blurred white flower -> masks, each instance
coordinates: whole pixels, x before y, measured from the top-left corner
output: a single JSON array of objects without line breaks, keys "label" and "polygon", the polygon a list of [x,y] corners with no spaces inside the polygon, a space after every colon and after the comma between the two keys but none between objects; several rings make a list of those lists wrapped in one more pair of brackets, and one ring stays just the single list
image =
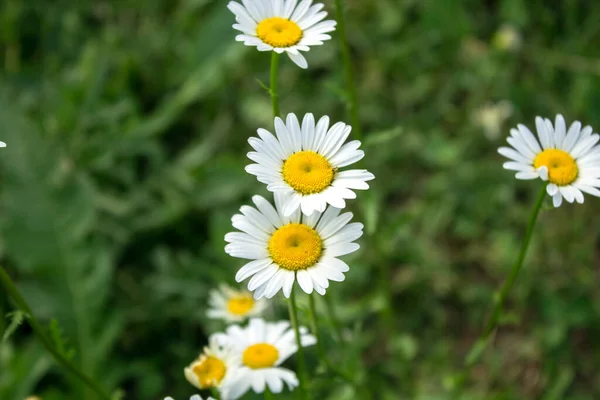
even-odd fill
[{"label": "blurred white flower", "polygon": [[548,183],[546,187],[548,195],[552,196],[554,206],[559,207],[562,203],[563,198],[570,203],[574,202],[583,203],[584,199],[583,192],[600,198],[600,146],[596,145],[600,139],[600,135],[593,133],[592,126],[587,126],[582,129],[582,124],[578,121],[573,122],[567,131],[565,120],[562,115],[556,115],[554,127],[550,120],[536,117],[537,139],[526,126],[519,124],[517,129],[511,129],[511,135],[507,140],[511,147],[501,147],[498,152],[511,160],[503,165],[505,169],[517,171],[516,178],[527,180],[540,178]]},{"label": "blurred white flower", "polygon": [[307,68],[307,61],[300,51],[309,51],[311,46],[322,45],[324,41],[332,38],[327,33],[335,30],[336,20],[322,20],[327,16],[327,12],[323,11],[324,5],[320,3],[312,5],[312,0],[303,0],[298,5],[298,0],[242,0],[243,5],[233,1],[229,2],[228,7],[236,16],[236,23],[233,28],[243,33],[235,37],[237,41],[242,41],[247,46],[256,46],[259,51],[274,51],[279,54],[286,52],[290,59],[301,68]]},{"label": "blurred white flower", "polygon": [[499,137],[505,122],[508,118],[510,118],[513,112],[513,107],[511,103],[507,101],[498,101],[500,102],[487,104],[476,110],[473,115],[473,121],[475,125],[482,128],[486,137],[491,140],[495,140]]},{"label": "blurred white flower", "polygon": [[[199,395],[192,395],[189,400],[203,400],[203,398]],[[164,400],[174,400],[172,397],[168,396],[169,397],[165,397]],[[217,400],[212,397],[209,397],[205,399],[208,400]]]},{"label": "blurred white flower", "polygon": [[344,273],[349,270],[348,265],[337,257],[357,251],[360,246],[353,242],[363,235],[363,225],[359,223],[349,223],[354,214],[348,212],[340,215],[341,209],[333,207],[327,208],[324,213],[315,212],[310,216],[302,215],[299,208],[289,217],[284,216],[283,209],[286,195],[279,192],[275,194],[275,207],[261,196],[254,196],[253,201],[257,208],[246,206],[240,208],[241,213],[232,217],[232,225],[241,231],[228,233],[224,238],[229,243],[224,249],[230,256],[251,260],[237,272],[235,279],[239,282],[251,277],[248,288],[257,300],[263,297],[271,298],[281,290],[285,297],[289,297],[295,280],[305,292],[310,294],[314,290],[323,296],[331,281],[342,282],[345,278]]},{"label": "blurred white flower", "polygon": [[[183,370],[186,378],[191,384],[200,389],[216,388],[220,390],[228,380],[234,377],[239,369],[241,360],[236,351],[229,346],[219,343],[215,334],[209,338],[209,346],[205,347],[202,354],[187,367]],[[230,399],[226,395],[222,395],[224,400]]]},{"label": "blurred white flower", "polygon": [[[284,382],[291,391],[299,384],[296,374],[292,371],[281,367],[281,364],[298,350],[295,339],[294,332],[288,321],[283,321],[272,323],[267,322],[262,319],[254,318],[249,321],[248,326],[244,327],[233,325],[227,328],[226,333],[216,334],[220,343],[231,346],[238,351],[242,359],[242,366],[237,374],[224,385],[223,390],[234,399],[244,395],[251,387],[255,393],[263,393],[267,386],[272,393],[282,393]],[[316,338],[308,332],[306,328],[300,326],[301,345],[305,347],[316,344]]]},{"label": "blurred white flower", "polygon": [[267,305],[266,301],[261,299],[255,300],[250,292],[246,290],[236,290],[226,285],[221,285],[218,290],[211,290],[209,300],[209,309],[207,313],[208,318],[222,319],[228,323],[235,322],[240,322],[249,317],[258,316],[263,312]]},{"label": "blurred white flower", "polygon": [[6,147],[6,143],[5,143],[1,141],[0,142],[0,148],[2,148]]},{"label": "blurred white flower", "polygon": [[315,117],[310,113],[305,115],[301,125],[295,114],[289,113],[285,122],[277,116],[274,121],[276,137],[264,129],[258,129],[259,138],[253,137],[248,140],[256,152],[249,152],[248,157],[257,163],[246,166],[246,172],[256,176],[259,181],[266,184],[269,191],[276,193],[289,193],[283,208],[284,215],[289,216],[300,207],[303,213],[310,216],[314,211],[324,212],[327,204],[341,209],[346,206],[345,199],[355,199],[356,195],[353,190],[365,190],[369,188],[367,181],[374,179],[374,175],[366,170],[351,170],[339,171],[339,169],[355,163],[364,157],[364,152],[358,149],[362,142],[355,140],[344,144],[352,128],[341,121],[329,127],[329,117],[325,116],[315,123]]},{"label": "blurred white flower", "polygon": [[492,40],[493,46],[498,49],[504,51],[515,51],[521,48],[522,43],[522,39],[521,34],[513,25],[505,24],[496,32]]}]

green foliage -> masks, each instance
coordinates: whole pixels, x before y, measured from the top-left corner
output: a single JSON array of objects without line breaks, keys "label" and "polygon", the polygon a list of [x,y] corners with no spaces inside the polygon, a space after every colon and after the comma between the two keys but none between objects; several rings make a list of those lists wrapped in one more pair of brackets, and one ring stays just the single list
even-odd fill
[{"label": "green foliage", "polygon": [[16,331],[21,324],[22,324],[26,317],[25,313],[19,310],[11,312],[6,315],[10,322],[8,326],[5,330],[2,339],[3,342],[6,342]]},{"label": "green foliage", "polygon": [[[242,261],[225,256],[223,235],[231,229],[230,216],[256,192],[267,195],[262,185],[245,173],[247,140],[260,127],[272,127],[270,102],[262,82],[268,82],[269,56],[235,42],[234,21],[223,0],[57,1],[40,6],[34,2],[8,0],[0,3],[0,139],[9,145],[0,151],[0,256],[36,315],[50,325],[55,344],[111,393],[121,387],[127,399],[188,398],[195,390],[183,378],[182,368],[197,356],[209,334],[225,327],[205,316],[207,292],[221,282],[231,282]],[[342,343],[322,314],[320,326],[331,363],[344,368],[379,399],[449,399],[446,383],[456,377],[470,346],[480,332],[495,291],[513,263],[536,190],[529,182],[519,182],[500,167],[503,161],[496,153],[510,127],[522,122],[531,126],[536,115],[551,116],[556,113],[600,127],[599,8],[586,1],[555,2],[514,0],[478,1],[347,0],[348,31],[356,75],[366,156],[363,165],[377,175],[370,190],[348,204],[366,227],[360,253],[347,258],[351,269],[346,282],[329,287],[342,328]],[[468,399],[600,399],[600,293],[598,289],[598,199],[588,196],[584,204],[543,210],[525,266],[510,297],[500,330],[495,333],[461,398]],[[0,347],[0,399],[19,400],[35,393],[47,400],[94,400],[93,395],[65,377],[25,327]],[[283,56],[281,63],[280,101],[283,112],[326,114],[347,122],[342,68],[335,39],[307,53],[310,69],[301,71]],[[358,398],[352,386],[330,375],[309,350],[315,398],[338,400]],[[481,106],[501,100],[511,101],[514,110],[497,135],[485,134],[473,117]],[[493,35],[506,23],[521,31],[523,46],[511,52],[493,46]],[[275,301],[270,317],[287,318],[283,301]],[[0,296],[0,315],[10,311],[9,301]]]}]

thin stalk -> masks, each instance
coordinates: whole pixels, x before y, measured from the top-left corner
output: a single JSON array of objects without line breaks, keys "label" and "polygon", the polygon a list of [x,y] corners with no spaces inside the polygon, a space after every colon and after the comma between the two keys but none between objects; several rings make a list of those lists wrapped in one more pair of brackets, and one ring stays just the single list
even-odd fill
[{"label": "thin stalk", "polygon": [[356,88],[354,79],[354,75],[352,65],[352,61],[346,36],[344,12],[343,7],[342,0],[335,0],[336,9],[337,31],[344,69],[347,96],[348,98],[348,106],[352,125],[355,136],[358,140],[362,140],[362,132],[360,124],[359,111]]},{"label": "thin stalk", "polygon": [[494,294],[494,305],[491,314],[487,321],[483,332],[475,342],[467,354],[465,361],[465,365],[466,371],[460,376],[455,384],[455,390],[459,390],[470,374],[471,369],[480,359],[491,337],[497,326],[502,313],[504,304],[509,293],[514,284],[519,273],[522,268],[536,223],[546,195],[546,189],[545,185],[541,189],[535,204],[531,212],[525,234],[516,260],[507,278],[498,291]]},{"label": "thin stalk", "polygon": [[336,315],[331,296],[323,296],[325,302],[327,315],[335,335],[337,343],[344,344],[344,340],[341,328]]},{"label": "thin stalk", "polygon": [[328,370],[349,384],[353,386],[358,393],[365,391],[361,397],[365,399],[370,399],[371,397],[369,392],[364,390],[358,383],[356,383],[352,376],[337,368],[330,362],[324,349],[322,339],[318,325],[316,307],[314,297],[313,295],[309,295],[309,306],[311,322],[311,328],[313,333],[317,340],[317,351],[318,351],[320,360],[324,363]]},{"label": "thin stalk", "polygon": [[274,51],[272,51],[270,71],[270,93],[273,112],[273,117],[278,117],[280,114],[279,100],[278,87],[278,75],[280,55]]},{"label": "thin stalk", "polygon": [[298,348],[297,355],[299,386],[299,390],[303,398],[309,400],[309,395],[306,387],[307,381],[307,375],[304,354],[304,350],[302,346],[297,314],[297,308],[294,288],[293,287],[290,295],[289,310],[290,320],[295,333],[296,343]]},{"label": "thin stalk", "polygon": [[266,387],[264,393],[264,399],[267,400],[273,400],[274,398],[273,394],[271,392],[268,387]]},{"label": "thin stalk", "polygon": [[37,320],[33,314],[29,306],[12,281],[10,277],[2,267],[0,267],[0,280],[8,293],[20,310],[24,313],[27,320],[35,334],[43,345],[56,361],[72,375],[80,380],[103,399],[111,400],[111,397],[93,380],[71,364],[71,362],[56,350],[51,340],[46,335],[42,326]]}]

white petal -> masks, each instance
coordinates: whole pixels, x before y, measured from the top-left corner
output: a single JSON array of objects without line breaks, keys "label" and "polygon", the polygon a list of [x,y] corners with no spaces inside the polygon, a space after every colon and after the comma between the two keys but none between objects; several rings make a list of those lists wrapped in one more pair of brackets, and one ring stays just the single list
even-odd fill
[{"label": "white petal", "polygon": [[312,293],[313,289],[313,285],[310,276],[306,270],[298,270],[296,273],[296,278],[300,286],[305,293],[310,294]]},{"label": "white petal", "polygon": [[560,206],[562,203],[562,196],[560,192],[556,194],[552,197],[553,203],[553,204],[555,208],[560,207]]},{"label": "white petal", "polygon": [[289,58],[299,67],[303,69],[307,69],[308,68],[308,64],[306,59],[301,53],[295,54],[290,53],[292,52],[287,52]]}]

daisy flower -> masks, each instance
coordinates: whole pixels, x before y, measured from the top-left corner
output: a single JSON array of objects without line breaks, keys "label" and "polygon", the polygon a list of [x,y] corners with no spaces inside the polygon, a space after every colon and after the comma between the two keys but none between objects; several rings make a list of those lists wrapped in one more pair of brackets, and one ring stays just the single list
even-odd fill
[{"label": "daisy flower", "polygon": [[567,130],[563,115],[557,115],[554,124],[548,119],[536,117],[537,139],[527,127],[521,124],[515,129],[511,129],[511,135],[507,140],[512,147],[501,147],[498,152],[511,160],[503,165],[505,169],[517,171],[516,178],[526,180],[539,178],[549,182],[546,187],[547,192],[552,198],[555,207],[559,207],[562,203],[563,198],[570,203],[574,202],[583,203],[584,199],[583,192],[600,197],[600,146],[595,146],[600,138],[590,126],[583,127],[579,121],[573,122]]},{"label": "daisy flower", "polygon": [[263,297],[271,298],[281,290],[285,297],[289,297],[296,279],[304,291],[310,294],[314,290],[324,296],[330,280],[340,282],[345,279],[344,273],[349,270],[348,265],[337,257],[357,251],[360,246],[352,242],[362,236],[363,225],[359,223],[348,223],[354,215],[349,212],[340,215],[340,208],[329,207],[324,213],[316,212],[310,216],[302,215],[299,209],[287,218],[282,212],[285,195],[281,193],[275,193],[275,208],[261,196],[254,196],[252,200],[257,208],[246,206],[240,208],[241,213],[232,217],[232,225],[241,231],[229,233],[224,238],[229,243],[225,248],[226,253],[234,257],[252,260],[239,270],[235,278],[238,283],[252,277],[247,286],[257,300]]},{"label": "daisy flower", "polygon": [[[203,400],[203,398],[199,395],[192,395],[189,400]],[[172,397],[168,396],[169,397],[165,397],[164,400],[175,400]],[[205,400],[216,400],[213,397],[209,397]]]},{"label": "daisy flower", "polygon": [[217,388],[221,389],[226,382],[234,377],[240,365],[240,358],[235,350],[220,343],[216,335],[212,335],[209,339],[209,346],[205,347],[202,354],[187,367],[184,370],[184,374],[187,380],[194,386],[199,389]]},{"label": "daisy flower", "polygon": [[251,293],[245,290],[236,290],[226,285],[221,285],[218,290],[213,290],[210,292],[209,303],[210,308],[207,312],[208,318],[222,319],[228,323],[235,322],[240,322],[249,317],[261,315],[267,305],[265,300],[254,300]]},{"label": "daisy flower", "polygon": [[351,127],[340,121],[329,128],[329,117],[324,116],[315,124],[314,115],[305,114],[301,126],[295,114],[288,114],[286,122],[277,117],[274,122],[277,138],[265,129],[258,129],[259,138],[253,137],[249,139],[249,143],[256,151],[248,153],[248,157],[257,163],[246,166],[246,172],[256,176],[259,181],[266,184],[268,190],[277,193],[287,193],[291,194],[283,208],[284,215],[289,216],[300,207],[305,215],[310,215],[315,211],[323,212],[327,204],[339,208],[345,208],[345,199],[353,199],[357,196],[351,189],[365,190],[369,188],[367,181],[374,179],[374,175],[366,170],[338,170],[358,161],[364,157],[364,152],[358,149],[361,143],[356,140],[344,144],[351,131]]},{"label": "daisy flower", "polygon": [[[267,386],[272,393],[282,393],[284,382],[291,391],[299,384],[296,374],[292,371],[281,367],[281,364],[298,350],[295,339],[294,330],[290,328],[290,323],[286,321],[270,323],[258,318],[252,318],[246,327],[235,325],[228,327],[226,333],[216,334],[221,344],[232,346],[241,356],[242,364],[235,378],[229,381],[228,392],[234,398],[240,397],[250,389],[257,393],[262,393]],[[308,332],[306,328],[300,326],[301,347],[310,346],[316,344],[316,338]]]},{"label": "daisy flower", "polygon": [[332,38],[327,33],[335,30],[336,21],[330,20],[323,21],[327,15],[326,11],[321,11],[325,5],[319,3],[312,5],[312,0],[242,0],[242,4],[234,1],[229,2],[228,7],[236,16],[236,23],[233,28],[243,33],[235,37],[237,41],[241,41],[248,46],[256,46],[259,51],[274,51],[279,54],[286,52],[291,60],[300,67],[305,69],[308,65],[305,58],[299,51],[309,51],[310,46],[322,45],[324,41]]}]

